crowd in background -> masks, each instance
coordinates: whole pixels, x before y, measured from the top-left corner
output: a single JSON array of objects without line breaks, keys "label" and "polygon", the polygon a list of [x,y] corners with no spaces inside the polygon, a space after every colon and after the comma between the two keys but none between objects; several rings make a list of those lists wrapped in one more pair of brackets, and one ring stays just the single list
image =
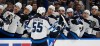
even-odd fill
[{"label": "crowd in background", "polygon": [[[88,9],[91,10],[91,7],[95,5],[97,5],[100,9],[100,0],[0,0],[0,4],[2,5],[7,4],[8,6],[7,5],[7,10],[9,10],[13,9],[13,5],[17,2],[21,2],[23,4],[23,8],[22,8],[23,10],[25,6],[29,4],[33,5],[31,4],[36,3],[37,5],[37,7],[43,6],[47,9],[49,5],[54,5],[56,8],[56,12],[57,10],[60,6],[62,6],[66,8],[66,9],[69,8],[73,8],[75,12],[76,10],[78,9],[76,9],[79,4],[80,6],[79,10],[80,9],[82,12],[84,9]],[[36,7],[35,6],[35,8],[36,8]],[[33,7],[33,9],[34,9],[34,8]]]}]

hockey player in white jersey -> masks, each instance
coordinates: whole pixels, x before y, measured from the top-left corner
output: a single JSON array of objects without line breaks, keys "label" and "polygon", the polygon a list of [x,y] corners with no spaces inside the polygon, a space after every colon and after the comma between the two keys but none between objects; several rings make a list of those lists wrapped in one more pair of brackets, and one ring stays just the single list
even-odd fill
[{"label": "hockey player in white jersey", "polygon": [[64,7],[59,7],[58,12],[59,14],[58,19],[59,21],[57,26],[59,27],[59,32],[57,33],[61,33],[60,34],[58,38],[62,39],[66,39],[67,37],[66,38],[68,31],[66,30],[70,30],[68,28],[68,23],[67,22],[69,21],[66,21],[66,17],[67,18],[65,14],[65,12],[66,12]]},{"label": "hockey player in white jersey", "polygon": [[94,21],[95,25],[93,28],[93,35],[97,35],[95,34],[100,32],[100,18],[95,14],[97,13],[99,9],[98,6],[93,6],[91,11],[92,15],[91,16],[93,17],[92,21]]},{"label": "hockey player in white jersey", "polygon": [[55,22],[56,22],[57,18],[52,14],[55,12],[55,6],[51,5],[48,7],[48,10],[45,16],[48,17],[49,21],[51,25]]},{"label": "hockey player in white jersey", "polygon": [[39,7],[37,10],[37,14],[35,14],[32,20],[30,20],[27,31],[29,32],[31,36],[30,36],[32,39],[32,46],[48,46],[47,43],[47,37],[49,36],[47,36],[51,30],[57,31],[55,30],[51,27],[50,26],[48,22],[48,20],[46,20],[44,16],[46,11],[44,7]]},{"label": "hockey player in white jersey", "polygon": [[[18,19],[18,21],[14,23],[17,24],[17,26],[15,30],[17,30],[15,31],[14,37],[16,37],[16,35],[17,34],[16,32],[18,29],[22,24],[20,23],[20,19],[21,19],[21,12],[20,12],[22,7],[22,4],[20,2],[18,2],[14,6],[13,12],[15,15],[14,17],[15,17],[15,20],[17,20]],[[20,37],[20,35],[18,37]],[[19,19],[18,18],[19,18]]]},{"label": "hockey player in white jersey", "polygon": [[15,36],[15,37],[19,38],[17,37],[22,37],[23,33],[24,35],[25,33],[26,32],[24,28],[25,28],[25,27],[29,21],[30,19],[30,15],[29,14],[32,10],[32,6],[31,5],[27,5],[24,10],[23,13],[20,17],[21,18],[20,21],[21,24],[17,26],[17,28]]},{"label": "hockey player in white jersey", "polygon": [[[14,35],[17,29],[17,27],[21,25],[20,20],[20,16],[17,16],[19,15],[15,13],[19,12],[22,6],[23,5],[19,2],[17,2],[14,7],[13,12],[8,12],[10,11],[5,12],[3,16],[5,19],[6,20],[8,21],[4,23],[4,27],[3,28],[7,35],[10,35],[8,36],[10,37],[14,37]],[[8,33],[9,34],[7,34],[7,33]]]},{"label": "hockey player in white jersey", "polygon": [[[50,25],[53,26],[53,24],[57,21],[57,17],[54,15],[53,14],[55,11],[55,6],[51,5],[48,7],[48,9],[46,13],[45,17],[48,18]],[[57,32],[53,33],[55,32],[50,32],[50,36],[51,38],[55,38],[56,37],[58,33]]]},{"label": "hockey player in white jersey", "polygon": [[95,38],[95,36],[93,34],[92,36],[93,28],[95,25],[95,24],[92,20],[93,18],[94,20],[94,18],[90,16],[90,11],[88,10],[84,10],[83,14],[82,15],[82,20],[84,27],[83,25],[83,29],[80,34],[80,37],[85,38]]},{"label": "hockey player in white jersey", "polygon": [[22,8],[22,3],[18,2],[14,5],[13,13],[20,17],[21,17],[22,11],[21,12]]},{"label": "hockey player in white jersey", "polygon": [[[17,24],[17,22],[19,18],[16,18],[15,20],[15,14],[11,12],[8,11],[4,13],[3,17],[5,20],[3,27],[3,29],[6,35],[10,36],[8,37],[13,37],[15,32],[16,32]],[[17,19],[17,20],[16,21],[16,19]]]},{"label": "hockey player in white jersey", "polygon": [[[77,17],[74,17],[73,12],[74,12],[72,8],[68,8],[67,10],[67,14],[65,15],[70,19],[68,21],[70,30],[67,36],[69,38],[74,39],[78,39],[80,34],[81,29],[79,28],[84,24],[78,19],[77,21]],[[80,25],[81,25],[81,26],[80,27]]]}]

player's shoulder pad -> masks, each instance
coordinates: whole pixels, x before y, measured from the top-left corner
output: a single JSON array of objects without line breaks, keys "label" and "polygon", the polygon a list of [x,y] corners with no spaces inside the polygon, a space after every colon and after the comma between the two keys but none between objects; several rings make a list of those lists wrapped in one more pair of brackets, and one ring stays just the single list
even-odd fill
[{"label": "player's shoulder pad", "polygon": [[91,20],[82,19],[87,23],[90,24],[91,22]]},{"label": "player's shoulder pad", "polygon": [[73,20],[75,19],[71,20],[72,25],[73,24],[78,25],[77,20]]},{"label": "player's shoulder pad", "polygon": [[47,16],[56,20],[58,20],[56,19],[58,18],[53,15],[49,15],[51,16]]},{"label": "player's shoulder pad", "polygon": [[40,18],[48,21],[49,19],[37,13],[38,14],[36,14],[31,18],[38,18],[39,17]]}]

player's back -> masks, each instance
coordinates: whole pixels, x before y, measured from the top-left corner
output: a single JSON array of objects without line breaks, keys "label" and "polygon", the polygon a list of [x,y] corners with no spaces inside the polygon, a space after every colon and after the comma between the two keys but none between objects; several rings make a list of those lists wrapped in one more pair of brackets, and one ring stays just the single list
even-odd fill
[{"label": "player's back", "polygon": [[50,33],[49,32],[48,30],[50,26],[47,20],[42,16],[38,14],[37,15],[36,14],[30,22],[28,26],[31,26],[29,27],[33,28],[31,33],[31,37],[34,39],[42,39],[46,37],[48,37],[46,36]]}]

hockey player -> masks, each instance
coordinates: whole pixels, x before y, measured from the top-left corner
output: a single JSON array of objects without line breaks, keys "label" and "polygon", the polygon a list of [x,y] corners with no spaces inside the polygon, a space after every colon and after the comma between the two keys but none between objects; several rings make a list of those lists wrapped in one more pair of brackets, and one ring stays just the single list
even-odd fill
[{"label": "hockey player", "polygon": [[37,14],[35,15],[34,16],[32,20],[30,20],[28,27],[30,29],[26,29],[28,30],[28,33],[29,31],[32,39],[32,46],[48,46],[47,43],[47,36],[49,33],[49,32],[53,30],[55,31],[57,30],[55,30],[51,27],[50,26],[47,20],[48,19],[44,19],[46,18],[42,16],[45,15],[45,11],[46,11],[44,7],[39,7],[37,10]]},{"label": "hockey player", "polygon": [[97,13],[99,8],[97,7],[99,6],[93,6],[91,11],[93,19],[91,20],[94,21],[95,25],[93,28],[94,32],[93,30],[93,35],[96,35],[96,33],[100,32],[100,28],[99,30],[100,26],[100,18],[95,14]]},{"label": "hockey player", "polygon": [[[66,14],[69,19],[68,21],[70,30],[67,36],[68,38],[75,39],[79,38],[80,33],[81,29],[80,28],[82,25],[83,24],[79,19],[78,21],[76,17],[74,17],[73,12],[74,12],[72,8],[68,8],[67,10],[67,14]],[[81,25],[81,26],[80,26],[80,25]]]},{"label": "hockey player", "polygon": [[[58,11],[59,10],[58,12],[59,14],[58,18],[59,22],[58,21],[59,32],[57,33],[61,33],[60,34],[59,38],[66,39],[66,38],[68,31],[65,29],[69,28],[68,27],[68,24],[66,20],[67,18],[65,14],[65,8],[63,7],[59,7]],[[65,22],[64,24],[64,20],[65,18]],[[67,25],[66,26],[66,24],[67,24]],[[69,30],[70,29],[68,29],[68,30]],[[67,28],[66,28],[66,27],[67,27]]]},{"label": "hockey player", "polygon": [[[47,17],[51,26],[57,21],[57,17],[54,15],[53,14],[55,11],[55,6],[51,5],[48,7],[48,9],[46,15],[46,19]],[[53,33],[55,32],[50,32],[50,38],[55,38],[56,37],[58,33],[57,32]]]},{"label": "hockey player", "polygon": [[55,6],[51,5],[48,7],[48,10],[46,14],[46,18],[47,16],[51,25],[55,22],[56,22],[57,18],[52,14],[55,12]]},{"label": "hockey player", "polygon": [[97,13],[99,9],[98,6],[93,6],[91,9],[91,15],[96,15],[96,13]]},{"label": "hockey player", "polygon": [[23,33],[24,35],[26,31],[23,31],[26,29],[24,29],[26,25],[27,27],[28,22],[29,24],[30,16],[29,14],[32,10],[32,6],[31,5],[27,5],[24,10],[22,15],[21,16],[20,23],[22,24],[18,25],[16,32],[15,37],[22,37]]},{"label": "hockey player", "polygon": [[18,1],[15,5],[13,10],[14,10],[12,14],[12,12],[6,11],[3,16],[4,20],[4,24],[3,28],[5,33],[8,37],[14,37],[14,35],[17,29],[17,27],[20,23],[20,16],[17,15],[20,15],[19,12],[22,7],[22,4],[19,2]]},{"label": "hockey player", "polygon": [[21,13],[23,12],[21,12],[22,4],[19,2],[17,2],[14,6],[13,13],[20,17],[21,17]]},{"label": "hockey player", "polygon": [[29,15],[32,10],[32,6],[31,5],[27,5],[24,10],[22,15],[21,16],[22,20],[20,21],[24,22],[24,21],[29,19],[30,15]]},{"label": "hockey player", "polygon": [[91,15],[90,17],[90,11],[89,10],[85,10],[82,15],[82,20],[84,27],[83,25],[83,29],[80,34],[80,37],[85,38],[95,38],[95,35],[92,35],[93,29],[93,28],[95,25],[95,23],[91,20],[94,19]]},{"label": "hockey player", "polygon": [[[13,12],[16,16],[15,17],[16,19],[19,18],[19,21],[17,23],[17,28],[16,26],[17,29],[16,30],[18,30],[19,26],[23,25],[20,23],[21,16],[21,12],[22,4],[19,2],[17,2],[14,6]],[[16,33],[17,34],[15,30],[15,33],[14,37],[16,37]],[[18,25],[18,23],[19,23],[19,24]],[[20,36],[20,35],[19,34],[19,36]]]},{"label": "hockey player", "polygon": [[7,35],[9,37],[13,37],[16,31],[17,25],[17,21],[18,23],[19,18],[16,18],[14,13],[8,11],[3,14],[4,22],[3,28],[5,35]]}]

